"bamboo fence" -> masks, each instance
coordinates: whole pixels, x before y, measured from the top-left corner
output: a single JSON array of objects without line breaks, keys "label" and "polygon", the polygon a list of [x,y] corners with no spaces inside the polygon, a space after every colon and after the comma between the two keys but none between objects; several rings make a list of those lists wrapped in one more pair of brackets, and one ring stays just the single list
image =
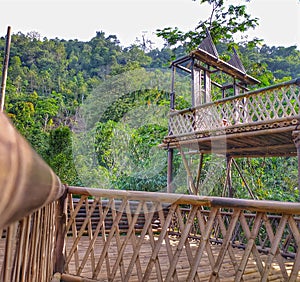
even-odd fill
[{"label": "bamboo fence", "polygon": [[[65,270],[61,277],[65,281],[270,281],[300,281],[300,238],[299,225],[300,205],[296,203],[285,203],[270,201],[261,201],[160,193],[110,190],[68,187],[68,201],[66,233]],[[283,249],[289,241],[289,250]]]}]

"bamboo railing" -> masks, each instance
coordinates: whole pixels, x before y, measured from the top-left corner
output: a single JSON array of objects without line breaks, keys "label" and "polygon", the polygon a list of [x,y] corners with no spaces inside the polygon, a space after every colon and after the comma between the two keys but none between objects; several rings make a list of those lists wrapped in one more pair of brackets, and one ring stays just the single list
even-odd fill
[{"label": "bamboo railing", "polygon": [[57,244],[56,238],[62,227],[62,223],[59,216],[61,213],[60,201],[56,201],[63,195],[65,189],[58,178],[42,159],[36,154],[28,144],[15,129],[4,114],[0,112],[0,185],[1,189],[0,206],[0,281],[8,282],[15,281],[49,281],[53,274],[61,256],[62,251],[61,246]]},{"label": "bamboo railing", "polygon": [[[298,245],[295,239],[289,226],[286,226],[285,231],[282,242],[279,246],[279,251],[282,256],[289,259],[289,258],[294,259],[297,252]],[[231,238],[231,245],[237,248],[245,249],[247,241],[247,237],[243,230],[242,224],[237,224]],[[271,244],[270,239],[266,230],[266,227],[262,227],[258,233],[256,239],[258,251],[264,253],[269,253]],[[209,240],[214,244],[223,244],[223,239],[222,232],[217,222],[215,222],[214,231],[214,237]],[[274,230],[280,225],[281,215],[275,214],[267,214],[267,220]],[[199,224],[196,223],[191,227],[189,237],[197,240],[201,240],[201,230]],[[169,229],[169,233],[175,235],[180,236],[180,231],[178,219],[177,217],[174,217],[171,224]],[[244,214],[246,220],[252,225],[255,220],[256,214],[248,212]],[[224,222],[229,222],[232,216],[232,212],[224,211],[221,214]],[[182,217],[185,222],[187,220],[190,212],[190,208],[181,208]],[[294,216],[295,223],[299,228],[300,224],[300,217]],[[211,211],[207,210],[201,212],[208,217]]]},{"label": "bamboo railing", "polygon": [[249,92],[245,94],[231,97],[192,108],[178,111],[173,111],[170,113],[169,126],[169,136],[179,136],[196,132],[211,132],[225,129],[228,131],[231,127],[254,126],[266,124],[270,123],[275,125],[281,122],[285,122],[286,124],[293,123],[293,119],[299,118],[300,114],[299,109],[300,103],[299,99],[300,79],[294,79],[294,80],[269,87]]},{"label": "bamboo railing", "polygon": [[[65,271],[60,278],[65,281],[232,281],[300,281],[300,236],[299,225],[300,205],[296,203],[286,203],[270,201],[261,201],[160,193],[109,190],[69,187],[66,234]],[[287,240],[293,240],[293,249],[288,251],[294,254],[287,257],[282,251]],[[86,212],[84,219],[79,214],[83,208]],[[237,240],[242,240],[243,249],[237,247],[241,246]],[[144,225],[138,223],[144,217]],[[196,227],[196,236],[191,236]],[[95,212],[99,219],[95,223]],[[275,226],[273,219],[277,218]],[[74,202],[74,197],[79,199]]]}]

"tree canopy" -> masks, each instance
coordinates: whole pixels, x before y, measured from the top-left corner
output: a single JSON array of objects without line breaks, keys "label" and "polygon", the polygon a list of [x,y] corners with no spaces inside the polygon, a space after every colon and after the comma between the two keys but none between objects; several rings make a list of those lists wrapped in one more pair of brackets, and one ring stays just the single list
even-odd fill
[{"label": "tree canopy", "polygon": [[[189,50],[195,49],[206,36],[206,29],[208,29],[215,43],[219,43],[221,42],[226,43],[229,47],[236,43],[234,39],[238,36],[242,39],[247,39],[246,33],[250,28],[254,29],[258,24],[258,18],[253,17],[247,12],[246,5],[234,5],[230,3],[233,1],[223,0],[192,0],[199,2],[200,5],[210,5],[211,9],[210,13],[206,19],[200,20],[194,30],[186,32],[181,31],[176,27],[168,27],[161,30],[157,30],[157,35],[165,39],[170,47],[179,44],[184,46]],[[238,41],[243,44],[247,43],[248,46],[256,46],[261,40],[257,38],[250,40]],[[245,3],[251,0],[244,0]]]}]

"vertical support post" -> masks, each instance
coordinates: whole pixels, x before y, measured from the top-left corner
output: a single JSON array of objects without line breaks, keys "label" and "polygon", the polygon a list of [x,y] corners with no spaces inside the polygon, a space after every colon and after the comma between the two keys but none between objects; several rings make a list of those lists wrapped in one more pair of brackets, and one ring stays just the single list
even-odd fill
[{"label": "vertical support post", "polygon": [[[173,173],[173,153],[174,149],[172,148],[168,148],[167,170],[167,191],[168,193],[172,193],[173,191],[172,187]],[[173,64],[172,69],[172,80],[171,84],[170,103],[170,109],[171,111],[175,109],[175,79],[176,69]],[[170,129],[170,125],[168,134],[170,135],[171,134]]]},{"label": "vertical support post", "polygon": [[[193,65],[192,70],[192,107],[196,107],[202,104],[204,104],[203,103],[205,99],[205,92],[203,88],[202,74],[202,70],[198,68]],[[194,61],[193,59],[193,63],[194,65]]]},{"label": "vertical support post", "polygon": [[0,277],[1,281],[6,282],[8,282],[12,281],[13,274],[12,276],[14,265],[14,253],[13,255],[14,246],[13,248],[15,238],[17,233],[18,226],[18,222],[12,223],[14,224],[9,225],[7,229],[5,251],[3,264],[2,268],[2,272],[0,273]]},{"label": "vertical support post", "polygon": [[196,193],[198,196],[199,190],[200,180],[203,164],[203,153],[200,152],[199,164],[198,167],[196,181]]},{"label": "vertical support post", "polygon": [[226,158],[227,175],[228,194],[228,197],[233,198],[234,194],[232,184],[231,172],[232,162],[232,157],[228,156]]},{"label": "vertical support post", "polygon": [[6,84],[8,67],[9,59],[10,48],[11,36],[11,28],[12,27],[8,26],[6,38],[5,56],[3,65],[2,78],[1,84],[0,101],[0,112],[3,112],[4,108],[5,96]]},{"label": "vertical support post", "polygon": [[54,273],[58,273],[62,274],[64,272],[65,262],[64,252],[65,248],[66,218],[65,207],[67,196],[67,187],[62,197],[58,200],[57,206],[56,221],[56,227],[57,229],[55,247],[55,258]]},{"label": "vertical support post", "polygon": [[191,103],[192,107],[196,106],[195,105],[195,97],[197,90],[195,85],[195,81],[194,64],[194,58],[192,58],[191,65],[191,94],[192,92]]},{"label": "vertical support post", "polygon": [[234,77],[233,82],[233,95],[235,96],[239,95],[239,88],[237,86],[236,80]]},{"label": "vertical support post", "polygon": [[[204,95],[205,99],[204,98],[204,103],[208,103],[212,101],[211,88],[211,79],[209,71],[205,70],[207,71],[204,71],[204,91],[205,91]],[[209,69],[209,66],[208,67]]]},{"label": "vertical support post", "polygon": [[167,176],[167,191],[168,193],[172,193],[173,191],[172,187],[173,175],[173,148],[168,148],[168,159]]},{"label": "vertical support post", "polygon": [[171,85],[170,102],[170,110],[174,110],[175,108],[175,78],[176,70],[174,66],[172,66],[172,80]]},{"label": "vertical support post", "polygon": [[298,164],[298,202],[300,202],[300,130],[297,130],[293,132],[293,139],[297,150]]}]

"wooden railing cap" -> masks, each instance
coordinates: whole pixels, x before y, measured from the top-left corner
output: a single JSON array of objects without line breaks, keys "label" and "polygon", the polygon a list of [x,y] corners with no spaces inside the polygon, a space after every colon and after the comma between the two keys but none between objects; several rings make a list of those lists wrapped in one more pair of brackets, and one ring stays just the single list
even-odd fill
[{"label": "wooden railing cap", "polygon": [[0,113],[0,168],[0,185],[1,189],[0,206],[0,229],[9,224],[20,219],[45,205],[58,199],[63,193],[65,189],[58,178],[52,170],[38,155],[21,135],[16,130],[5,114]]}]

